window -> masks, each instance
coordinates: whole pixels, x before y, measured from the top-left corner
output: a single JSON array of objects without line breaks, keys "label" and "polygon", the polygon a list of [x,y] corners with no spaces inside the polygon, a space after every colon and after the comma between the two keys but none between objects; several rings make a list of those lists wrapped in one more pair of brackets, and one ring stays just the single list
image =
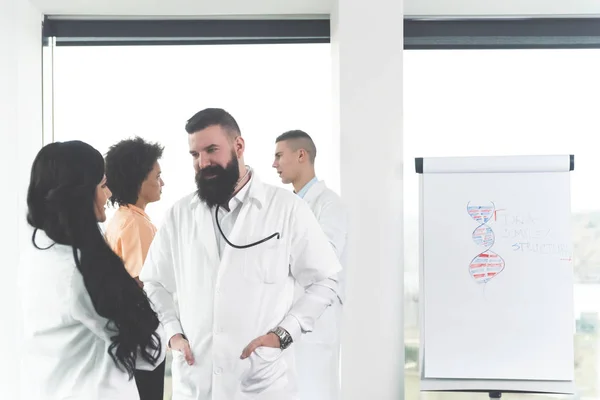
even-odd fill
[{"label": "window", "polygon": [[173,202],[195,189],[192,161],[188,153],[187,134],[184,129],[187,119],[204,107],[222,107],[229,111],[238,121],[246,142],[246,162],[254,168],[262,180],[274,184],[281,184],[272,167],[275,137],[290,129],[304,129],[313,137],[321,155],[317,161],[317,172],[334,190],[339,191],[339,162],[327,155],[335,154],[331,123],[330,44],[277,44],[271,45],[159,46],[76,47],[59,47],[55,48],[54,75],[55,89],[54,110],[54,141],[79,139],[89,143],[104,154],[110,146],[122,139],[136,135],[166,145],[161,165],[165,184],[162,201],[149,205],[148,212],[155,222],[160,223],[163,214]]},{"label": "window", "polygon": [[[575,379],[578,399],[595,399],[600,397],[600,248],[600,190],[596,184],[596,171],[600,171],[600,161],[596,146],[596,134],[600,127],[600,117],[597,111],[597,95],[600,91],[600,50],[456,50],[406,51],[404,61],[404,154],[406,165],[411,165],[415,157],[565,154],[574,154],[576,167],[571,175],[575,287]],[[406,349],[405,382],[407,399],[419,398],[418,329],[418,177],[413,168],[405,168],[404,198],[405,212],[405,333]],[[429,393],[420,397],[429,400],[480,399],[482,394],[456,393]],[[528,399],[536,397],[520,394],[504,394],[505,399]]]},{"label": "window", "polygon": [[[205,107],[222,107],[229,111],[238,122],[246,142],[246,161],[264,182],[282,185],[272,167],[276,137],[287,130],[303,129],[313,137],[319,152],[316,165],[318,176],[339,193],[339,163],[331,125],[331,66],[329,44],[289,44],[257,45],[69,47],[55,47],[54,55],[54,141],[78,140],[87,142],[105,154],[109,146],[125,138],[137,136],[166,145],[161,164],[165,184],[162,201],[149,205],[147,212],[158,226],[166,209],[178,199],[195,190],[192,159],[188,152],[187,134],[184,127],[188,118]],[[167,377],[166,399],[170,398],[170,381]]]}]

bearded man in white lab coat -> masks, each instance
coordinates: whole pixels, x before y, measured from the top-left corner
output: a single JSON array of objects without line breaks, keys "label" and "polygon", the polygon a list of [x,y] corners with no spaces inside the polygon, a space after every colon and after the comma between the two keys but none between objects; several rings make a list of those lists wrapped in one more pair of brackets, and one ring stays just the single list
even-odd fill
[{"label": "bearded man in white lab coat", "polygon": [[[250,167],[244,164],[245,143],[236,120],[223,109],[211,108],[198,112],[187,123],[189,151],[196,173],[197,191],[178,201],[169,211],[151,246],[140,278],[159,315],[173,351],[173,400],[294,400],[298,398],[293,348],[302,335],[313,330],[317,319],[337,300],[337,273],[342,269],[334,252],[306,203],[286,190],[262,183]],[[304,288],[304,294],[294,303],[294,289],[297,284]]]},{"label": "bearded man in white lab coat", "polygon": [[[343,265],[347,231],[347,212],[339,196],[327,187],[323,181],[318,181],[315,172],[316,147],[312,139],[305,131],[293,130],[280,135],[276,140],[276,148],[273,166],[277,171],[283,183],[293,185],[295,193],[307,202]],[[303,336],[296,346],[296,362],[298,373],[298,384],[302,400],[336,400],[340,398],[340,342],[339,337],[341,320],[342,290],[338,287],[338,298],[317,322],[313,332]],[[343,274],[338,274],[339,287],[343,282]],[[301,298],[302,288],[298,286],[297,297]]]}]

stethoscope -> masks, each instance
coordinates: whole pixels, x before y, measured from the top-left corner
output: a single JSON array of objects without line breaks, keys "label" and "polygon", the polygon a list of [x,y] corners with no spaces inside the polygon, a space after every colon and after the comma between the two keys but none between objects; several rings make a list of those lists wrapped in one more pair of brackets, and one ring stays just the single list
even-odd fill
[{"label": "stethoscope", "polygon": [[[218,214],[220,206],[221,205],[217,205],[215,209],[215,220],[219,231],[221,235],[227,244],[232,247],[238,249],[245,249],[253,247],[263,243],[276,237],[279,241],[280,237],[280,233],[276,232],[267,237],[255,242],[249,244],[243,245],[236,245],[230,242],[223,232],[219,222]],[[246,178],[250,171],[248,166],[246,173],[242,178],[240,178],[236,184],[236,186]]]}]

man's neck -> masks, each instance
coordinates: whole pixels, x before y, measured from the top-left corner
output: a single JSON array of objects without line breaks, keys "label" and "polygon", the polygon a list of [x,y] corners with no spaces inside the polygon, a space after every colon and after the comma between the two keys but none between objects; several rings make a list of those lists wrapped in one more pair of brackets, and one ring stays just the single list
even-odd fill
[{"label": "man's neck", "polygon": [[245,166],[243,166],[240,170],[240,179],[236,185],[234,189],[233,193],[226,203],[220,206],[224,208],[228,211],[229,211],[229,201],[239,193],[244,186],[248,183],[250,179],[252,174],[250,170]]},{"label": "man's neck", "polygon": [[314,179],[316,175],[314,171],[312,171],[301,177],[292,183],[294,188],[294,192],[297,193],[313,179]]},{"label": "man's neck", "polygon": [[236,186],[232,195],[232,198],[248,183],[251,177],[251,172],[246,166],[242,166],[240,169],[240,179],[236,185]]}]

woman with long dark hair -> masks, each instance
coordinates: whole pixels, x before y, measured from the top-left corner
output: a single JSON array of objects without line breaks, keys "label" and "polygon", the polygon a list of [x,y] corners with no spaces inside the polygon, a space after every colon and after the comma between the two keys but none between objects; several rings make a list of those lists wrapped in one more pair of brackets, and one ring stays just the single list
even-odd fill
[{"label": "woman with long dark hair", "polygon": [[133,376],[136,369],[152,369],[164,360],[163,332],[156,314],[144,292],[127,272],[121,259],[110,249],[97,223],[106,220],[105,205],[111,194],[106,185],[103,157],[97,150],[85,143],[78,141],[51,143],[42,148],[34,160],[27,197],[28,211],[27,220],[33,228],[31,248],[22,257],[20,276],[25,337],[22,397],[29,400],[61,399],[78,400],[134,400],[139,398]]}]

